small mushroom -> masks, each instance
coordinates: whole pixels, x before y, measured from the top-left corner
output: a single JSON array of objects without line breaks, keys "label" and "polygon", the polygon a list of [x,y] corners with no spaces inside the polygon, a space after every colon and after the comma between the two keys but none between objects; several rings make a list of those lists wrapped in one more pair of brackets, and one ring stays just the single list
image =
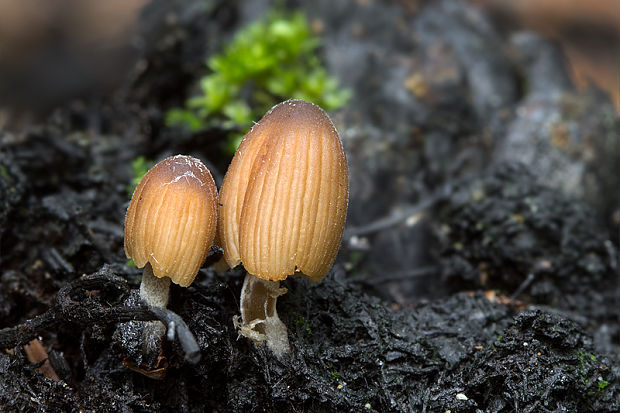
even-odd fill
[{"label": "small mushroom", "polygon": [[[165,159],[148,171],[142,179],[135,190],[128,208],[125,221],[125,239],[124,243],[126,256],[133,259],[138,268],[144,267],[140,290],[140,296],[148,305],[166,308],[168,301],[170,281],[186,288],[192,283],[212,244],[214,238],[217,219],[217,190],[211,174],[201,161],[189,156],[177,155]],[[146,323],[143,332],[143,345],[145,353],[151,354],[158,348],[161,337],[165,331],[162,323],[158,321]]]},{"label": "small mushroom", "polygon": [[348,171],[345,153],[340,139],[332,122],[320,107],[302,100],[289,100],[274,106],[245,136],[238,149],[225,176],[219,197],[218,240],[224,251],[223,259],[231,269],[242,262],[247,272],[241,294],[241,323],[235,318],[235,324],[243,335],[258,343],[265,342],[277,357],[289,351],[287,329],[276,314],[276,298],[287,291],[278,284],[291,274],[300,274],[314,281],[320,281],[326,276],[334,261],[341,241],[348,203]]}]

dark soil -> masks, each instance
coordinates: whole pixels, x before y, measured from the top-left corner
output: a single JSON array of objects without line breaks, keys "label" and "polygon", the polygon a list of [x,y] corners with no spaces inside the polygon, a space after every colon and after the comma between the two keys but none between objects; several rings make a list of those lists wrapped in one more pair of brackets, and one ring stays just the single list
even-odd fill
[{"label": "dark soil", "polygon": [[[298,2],[311,19],[323,21],[322,56],[330,72],[355,92],[351,104],[333,115],[347,151],[351,180],[350,214],[341,252],[331,273],[318,285],[294,277],[284,283],[289,292],[278,300],[278,312],[289,330],[292,352],[281,361],[238,335],[233,326],[244,274],[238,269],[219,276],[206,264],[190,288],[171,287],[170,312],[155,312],[135,298],[141,271],[124,264],[123,226],[133,159],[141,155],[156,161],[176,152],[195,156],[207,163],[219,185],[231,157],[221,150],[226,131],[211,129],[192,134],[163,126],[163,113],[192,94],[206,58],[269,2],[155,1],[143,12],[138,61],[113,94],[59,104],[48,118],[0,132],[0,329],[0,411],[210,411],[587,412],[620,412],[620,288],[618,268],[618,229],[614,214],[620,204],[620,176],[614,171],[620,156],[620,122],[607,98],[595,90],[576,91],[571,86],[560,51],[534,34],[502,32],[481,12],[461,1],[335,1]],[[130,320],[176,320],[175,339],[164,343],[157,365],[143,366]],[[49,362],[61,380],[49,378],[27,358],[23,345],[37,337],[48,350]]]}]

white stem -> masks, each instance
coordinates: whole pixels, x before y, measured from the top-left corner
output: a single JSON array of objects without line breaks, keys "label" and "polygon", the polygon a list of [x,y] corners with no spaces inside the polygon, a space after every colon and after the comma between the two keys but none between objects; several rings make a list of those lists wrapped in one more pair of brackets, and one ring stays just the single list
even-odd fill
[{"label": "white stem", "polygon": [[[140,289],[140,296],[148,305],[165,308],[167,306],[169,297],[169,288],[171,280],[169,277],[165,277],[159,278],[154,275],[151,264],[147,263],[144,268]],[[162,336],[165,334],[166,328],[162,322],[158,321],[149,321],[144,323],[142,334],[143,350],[143,354],[148,358],[155,357],[159,354]]]},{"label": "white stem", "polygon": [[154,275],[151,264],[147,262],[144,268],[140,288],[140,296],[148,305],[165,308],[167,306],[169,297],[169,288],[171,280],[169,277],[165,277],[159,278]]},{"label": "white stem", "polygon": [[265,281],[253,275],[247,274],[242,287],[240,305],[241,309],[242,323],[234,320],[235,326],[239,328],[240,333],[258,344],[266,342],[269,349],[280,359],[282,355],[290,351],[287,329],[283,322],[279,319],[276,308],[277,297],[285,294],[288,290],[279,287],[280,282]]}]

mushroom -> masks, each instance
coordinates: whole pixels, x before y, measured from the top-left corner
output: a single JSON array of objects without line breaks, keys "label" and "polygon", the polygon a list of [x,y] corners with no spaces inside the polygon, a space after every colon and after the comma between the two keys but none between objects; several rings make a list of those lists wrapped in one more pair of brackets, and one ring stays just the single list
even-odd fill
[{"label": "mushroom", "polygon": [[[212,244],[214,238],[217,219],[217,189],[209,171],[200,160],[185,155],[177,155],[165,159],[148,171],[136,187],[126,214],[124,247],[127,257],[133,259],[138,268],[144,267],[139,296],[149,305],[166,308],[168,301],[170,281],[186,288],[192,283]],[[158,348],[161,337],[165,330],[162,322],[154,321],[145,324],[143,331],[143,349],[146,354],[152,354]]]},{"label": "mushroom", "polygon": [[217,238],[224,251],[223,259],[230,268],[242,263],[247,272],[241,292],[241,323],[236,316],[234,321],[241,334],[258,343],[265,342],[278,358],[289,351],[287,329],[278,316],[276,309],[276,298],[287,291],[278,284],[290,275],[300,274],[314,281],[320,281],[326,276],[334,261],[341,241],[348,203],[348,170],[345,153],[339,136],[332,122],[320,107],[302,100],[288,100],[273,107],[245,136],[231,162],[220,191]]}]

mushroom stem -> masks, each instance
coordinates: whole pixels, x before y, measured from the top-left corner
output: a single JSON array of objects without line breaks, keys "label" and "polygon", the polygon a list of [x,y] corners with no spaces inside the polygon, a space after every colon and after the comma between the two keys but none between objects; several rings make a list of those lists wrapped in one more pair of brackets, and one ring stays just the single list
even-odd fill
[{"label": "mushroom stem", "polygon": [[[171,280],[169,277],[165,277],[159,278],[154,275],[151,264],[147,262],[144,268],[140,288],[140,296],[149,306],[166,308],[169,296],[169,288]],[[149,321],[144,323],[142,334],[142,342],[143,354],[149,358],[152,356],[156,357],[159,353],[162,338],[165,333],[166,328],[161,321]]]},{"label": "mushroom stem", "polygon": [[242,322],[236,316],[233,321],[240,334],[252,340],[259,345],[266,341],[268,347],[278,359],[290,351],[287,329],[283,322],[279,319],[276,308],[277,298],[287,292],[287,288],[280,288],[280,281],[266,281],[248,273],[245,278],[241,293],[240,303]]},{"label": "mushroom stem", "polygon": [[171,280],[169,277],[165,277],[159,278],[154,275],[151,264],[148,261],[144,267],[140,289],[140,296],[148,305],[165,308],[168,304],[169,292],[169,288]]}]

